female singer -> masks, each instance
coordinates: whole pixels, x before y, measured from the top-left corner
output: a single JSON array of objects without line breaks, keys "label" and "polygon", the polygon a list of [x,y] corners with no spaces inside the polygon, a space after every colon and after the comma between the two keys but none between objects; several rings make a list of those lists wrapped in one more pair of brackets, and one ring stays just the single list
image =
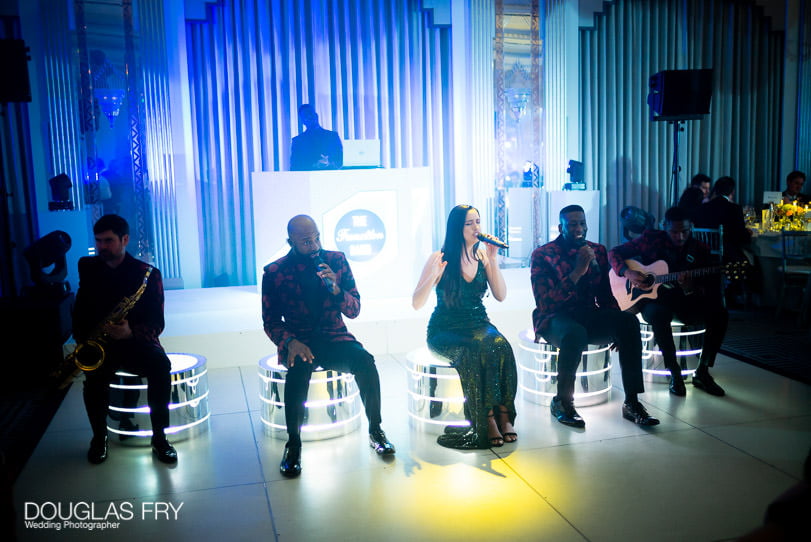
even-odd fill
[{"label": "female singer", "polygon": [[417,310],[424,305],[432,290],[436,286],[437,305],[428,324],[427,343],[432,351],[449,359],[459,374],[466,401],[464,411],[472,426],[465,432],[452,432],[448,430],[437,438],[439,445],[460,449],[481,449],[517,441],[517,435],[512,425],[516,415],[514,402],[517,388],[517,374],[514,356],[510,344],[489,321],[482,299],[489,285],[495,299],[502,301],[506,296],[506,285],[496,260],[498,247],[492,244],[479,245],[480,219],[478,211],[469,205],[459,205],[452,209],[448,218],[445,240],[441,251],[433,253],[427,261],[412,298],[412,306]]}]

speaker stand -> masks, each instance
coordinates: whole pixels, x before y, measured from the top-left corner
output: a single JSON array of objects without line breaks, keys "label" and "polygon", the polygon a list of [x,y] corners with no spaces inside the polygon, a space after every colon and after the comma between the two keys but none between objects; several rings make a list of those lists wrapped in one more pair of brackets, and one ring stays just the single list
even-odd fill
[{"label": "speaker stand", "polygon": [[684,131],[683,120],[668,121],[673,127],[673,151],[674,153],[671,174],[671,183],[673,187],[673,197],[672,206],[678,205],[679,197],[679,174],[681,169],[679,165],[679,154],[680,132]]}]

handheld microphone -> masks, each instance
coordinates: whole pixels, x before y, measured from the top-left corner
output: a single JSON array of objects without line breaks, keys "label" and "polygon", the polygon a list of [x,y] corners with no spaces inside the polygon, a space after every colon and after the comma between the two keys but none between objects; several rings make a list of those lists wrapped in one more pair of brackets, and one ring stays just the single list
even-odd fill
[{"label": "handheld microphone", "polygon": [[[590,262],[589,265],[589,269],[594,272],[598,273],[600,272],[600,268],[595,256]],[[576,241],[576,246],[579,248],[587,245],[585,238],[581,238]]]},{"label": "handheld microphone", "polygon": [[[314,264],[317,270],[320,271],[322,265],[326,265],[320,256],[320,254],[316,252],[312,258]],[[327,288],[329,292],[332,292],[334,284],[333,280],[327,277],[321,277],[324,284]]]},{"label": "handheld microphone", "polygon": [[479,240],[489,244],[494,245],[500,248],[504,249],[508,249],[509,247],[508,243],[499,239],[496,237],[489,234],[483,233],[479,233],[477,236]]}]

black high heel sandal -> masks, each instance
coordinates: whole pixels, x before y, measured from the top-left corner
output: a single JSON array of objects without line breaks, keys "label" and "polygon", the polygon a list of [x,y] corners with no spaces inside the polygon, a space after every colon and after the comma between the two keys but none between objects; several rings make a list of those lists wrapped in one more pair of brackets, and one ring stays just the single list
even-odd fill
[{"label": "black high heel sandal", "polygon": [[[503,437],[500,433],[497,420],[495,417],[495,412],[488,415],[488,419],[492,418],[493,424],[496,428],[499,433],[499,436],[488,436],[488,439],[492,447],[499,447],[503,446],[505,441]],[[488,434],[490,431],[490,423],[488,420]]]},{"label": "black high heel sandal", "polygon": [[[516,432],[505,432],[502,427],[502,425],[497,418],[496,423],[498,428],[502,435],[504,443],[513,443],[517,441],[518,436]],[[502,408],[498,407],[499,418],[503,415],[506,415],[509,422],[509,412],[506,408]]]}]

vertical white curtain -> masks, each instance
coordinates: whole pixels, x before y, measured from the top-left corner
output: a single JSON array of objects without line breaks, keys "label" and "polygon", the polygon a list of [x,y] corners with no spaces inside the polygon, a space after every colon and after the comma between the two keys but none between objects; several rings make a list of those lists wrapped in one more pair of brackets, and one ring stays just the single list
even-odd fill
[{"label": "vertical white curtain", "polygon": [[737,200],[742,204],[759,203],[762,190],[776,188],[779,166],[781,80],[783,51],[782,35],[771,31],[769,20],[753,2],[685,0],[617,0],[596,17],[595,28],[581,31],[583,153],[587,180],[602,192],[601,229],[604,243],[610,246],[620,241],[618,225],[619,210],[630,204],[649,210],[659,219],[672,204],[674,190],[670,184],[673,155],[673,127],[665,122],[650,122],[646,101],[650,76],[662,70],[714,68],[710,114],[701,120],[688,120],[680,136],[679,161],[681,167],[679,193],[696,173],[702,172],[715,179],[726,174],[738,182]]},{"label": "vertical white curtain", "polygon": [[450,147],[449,28],[431,28],[418,0],[286,0],[270,2],[263,0],[229,0],[208,6],[206,21],[187,21],[187,44],[194,139],[195,173],[200,186],[203,250],[203,286],[254,284],[252,210],[250,187],[251,171],[288,170],[290,138],[298,133],[297,107],[302,103],[313,103],[325,128],[336,130],[343,139],[381,139],[383,167],[433,166],[438,189],[444,184]]},{"label": "vertical white curtain", "polygon": [[[545,131],[543,165],[544,185],[547,190],[560,190],[567,179],[566,170],[570,159],[579,159],[580,155],[572,155],[569,143],[570,131],[577,131],[578,118],[570,116],[575,109],[571,104],[576,103],[579,98],[576,92],[571,92],[570,74],[578,68],[567,65],[577,58],[574,54],[568,56],[568,47],[576,37],[572,37],[571,3],[566,0],[546,0],[544,18],[544,100],[543,127]],[[573,50],[576,50],[577,41],[575,41]]]},{"label": "vertical white curtain", "polygon": [[174,151],[170,110],[167,46],[164,24],[163,2],[159,0],[137,0],[137,4],[140,35],[138,68],[141,75],[144,101],[143,147],[144,161],[147,171],[149,202],[149,212],[154,238],[155,261],[161,270],[166,288],[181,286],[180,253],[178,227],[175,173],[172,159]]},{"label": "vertical white curtain", "polygon": [[[807,175],[811,174],[811,2],[805,1],[800,4],[800,33],[798,41],[798,82],[797,137],[797,144],[795,152],[795,168],[804,171]],[[807,194],[811,181],[807,180],[804,190]]]},{"label": "vertical white curtain", "polygon": [[[86,123],[86,119],[80,118],[83,112],[80,107],[79,86],[79,76],[76,61],[76,38],[64,22],[70,17],[70,12],[73,8],[72,3],[61,2],[46,8],[50,16],[41,18],[43,48],[45,53],[42,60],[45,77],[43,79],[47,98],[49,143],[48,153],[51,163],[48,171],[53,174],[66,173],[72,181],[71,197],[76,209],[84,208],[83,188],[87,161],[82,132],[82,123]],[[40,9],[46,9],[41,2]]]}]

